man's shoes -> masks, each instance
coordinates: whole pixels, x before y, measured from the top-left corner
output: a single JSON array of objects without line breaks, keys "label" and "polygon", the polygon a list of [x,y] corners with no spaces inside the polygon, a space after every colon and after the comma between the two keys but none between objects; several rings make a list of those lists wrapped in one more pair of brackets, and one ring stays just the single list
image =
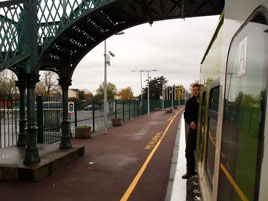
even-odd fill
[{"label": "man's shoes", "polygon": [[196,175],[197,173],[194,171],[187,171],[186,174],[185,173],[182,177],[182,179],[187,179],[191,177],[192,176]]}]

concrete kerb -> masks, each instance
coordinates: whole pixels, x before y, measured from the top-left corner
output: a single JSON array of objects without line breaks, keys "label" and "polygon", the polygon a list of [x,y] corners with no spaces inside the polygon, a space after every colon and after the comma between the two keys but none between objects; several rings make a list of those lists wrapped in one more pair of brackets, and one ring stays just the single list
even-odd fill
[{"label": "concrete kerb", "polygon": [[185,173],[186,169],[186,161],[184,157],[185,145],[185,122],[182,114],[180,121],[177,132],[176,137],[174,148],[171,165],[170,169],[170,173],[167,190],[166,194],[165,201],[175,201],[179,200],[184,201],[186,200],[186,195],[187,189],[186,180],[184,180],[180,177]]}]

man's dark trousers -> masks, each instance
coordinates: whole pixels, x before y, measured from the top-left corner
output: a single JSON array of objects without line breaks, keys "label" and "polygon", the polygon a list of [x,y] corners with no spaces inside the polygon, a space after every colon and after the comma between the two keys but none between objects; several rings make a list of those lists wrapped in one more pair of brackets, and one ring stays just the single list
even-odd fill
[{"label": "man's dark trousers", "polygon": [[188,135],[187,133],[186,140],[186,147],[185,154],[187,161],[187,172],[194,172],[195,170],[195,156],[196,142],[197,130],[192,130],[194,129],[189,128]]}]

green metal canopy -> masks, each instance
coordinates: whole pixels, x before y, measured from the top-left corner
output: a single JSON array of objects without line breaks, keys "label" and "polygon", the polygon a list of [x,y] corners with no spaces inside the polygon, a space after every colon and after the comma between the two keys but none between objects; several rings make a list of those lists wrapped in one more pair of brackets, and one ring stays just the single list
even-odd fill
[{"label": "green metal canopy", "polygon": [[[112,35],[125,29],[131,27],[147,22],[151,24],[155,21],[170,19],[194,17],[213,15],[220,14],[224,6],[224,0],[52,0],[30,0],[36,2],[36,15],[36,38],[38,47],[36,49],[37,62],[34,71],[45,70],[50,70],[56,72],[60,75],[65,74],[71,77],[75,68],[84,56],[101,42]],[[27,40],[36,40],[28,37],[30,28],[26,21],[27,17],[25,10],[27,5],[24,0],[13,0],[0,3],[0,70],[8,68],[14,70],[17,68],[25,68],[25,63],[30,56],[32,49],[27,48]]]}]

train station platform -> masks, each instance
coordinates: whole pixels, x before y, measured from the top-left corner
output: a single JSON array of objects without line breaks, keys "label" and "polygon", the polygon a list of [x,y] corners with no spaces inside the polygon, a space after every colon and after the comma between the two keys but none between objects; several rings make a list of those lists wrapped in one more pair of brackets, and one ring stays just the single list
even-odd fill
[{"label": "train station platform", "polygon": [[74,161],[62,169],[57,171],[51,176],[39,182],[12,181],[0,180],[0,187],[1,201],[48,201],[145,201],[165,201],[186,200],[186,181],[181,179],[181,175],[184,174],[185,169],[184,146],[185,146],[184,123],[181,117],[184,108],[180,107],[171,113],[166,113],[163,111],[158,111],[124,123],[123,126],[109,128],[107,135],[101,132],[94,134],[92,138],[86,139],[72,139],[73,145],[85,146],[85,155]]}]

